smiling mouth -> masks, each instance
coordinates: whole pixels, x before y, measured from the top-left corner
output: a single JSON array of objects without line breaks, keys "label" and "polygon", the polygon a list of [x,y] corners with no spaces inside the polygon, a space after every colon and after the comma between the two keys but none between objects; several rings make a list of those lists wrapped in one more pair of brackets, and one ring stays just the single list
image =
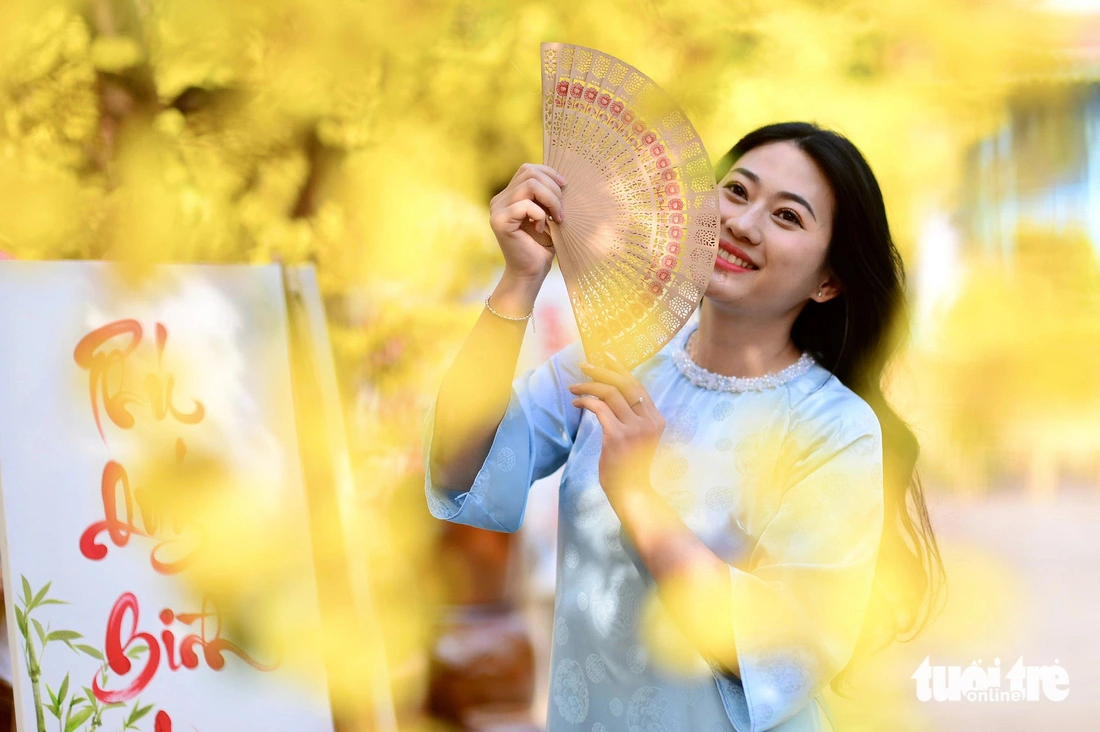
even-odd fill
[{"label": "smiling mouth", "polygon": [[720,248],[717,255],[716,263],[719,267],[733,271],[755,271],[760,268]]}]

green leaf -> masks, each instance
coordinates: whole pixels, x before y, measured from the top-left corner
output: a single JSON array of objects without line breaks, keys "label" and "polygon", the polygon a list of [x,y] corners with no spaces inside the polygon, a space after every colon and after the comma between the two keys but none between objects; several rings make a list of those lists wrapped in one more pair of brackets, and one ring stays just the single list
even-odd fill
[{"label": "green leaf", "polygon": [[69,683],[69,674],[66,675],[58,692],[58,702],[63,703],[68,693]]},{"label": "green leaf", "polygon": [[97,704],[96,696],[95,698],[94,693],[90,687],[85,686],[83,689],[87,698],[91,704]]},{"label": "green leaf", "polygon": [[134,707],[126,722],[126,727],[134,724],[151,711],[154,705],[152,704],[141,707],[139,706],[139,702],[137,702]]},{"label": "green leaf", "polygon": [[54,605],[68,605],[72,603],[52,598],[48,598],[39,603],[39,606]]},{"label": "green leaf", "polygon": [[33,598],[30,605],[31,608],[38,606],[45,597],[48,590],[52,583],[52,581],[46,583]]},{"label": "green leaf", "polygon": [[48,710],[57,718],[60,720],[61,716],[61,702],[57,695],[47,683],[46,688],[49,696],[52,703],[43,706]]},{"label": "green leaf", "polygon": [[144,645],[140,645],[133,648],[129,650],[126,654],[128,657],[136,659],[140,657],[141,654],[145,653],[148,649],[148,647]]},{"label": "green leaf", "polygon": [[83,638],[82,634],[75,631],[65,630],[51,631],[47,636],[47,642],[58,641],[69,641]]},{"label": "green leaf", "polygon": [[108,710],[120,708],[125,707],[125,704],[120,702],[117,702],[108,704],[103,707],[104,710]]},{"label": "green leaf", "polygon": [[17,625],[21,634],[27,640],[27,628],[26,617],[24,613],[20,608],[16,607],[15,610],[17,618]]},{"label": "green leaf", "polygon": [[31,618],[32,622],[39,639],[43,646],[46,644],[46,634],[44,629],[40,622],[36,618]]},{"label": "green leaf", "polygon": [[94,710],[90,707],[85,707],[74,714],[69,720],[65,727],[65,732],[73,732],[85,721],[91,716]]},{"label": "green leaf", "polygon": [[101,652],[93,647],[83,644],[77,644],[76,649],[102,662],[105,658]]},{"label": "green leaf", "polygon": [[29,606],[33,595],[30,584],[29,583],[25,576],[21,575],[22,581],[22,586],[24,593],[24,598],[23,603],[29,613],[30,608]]}]

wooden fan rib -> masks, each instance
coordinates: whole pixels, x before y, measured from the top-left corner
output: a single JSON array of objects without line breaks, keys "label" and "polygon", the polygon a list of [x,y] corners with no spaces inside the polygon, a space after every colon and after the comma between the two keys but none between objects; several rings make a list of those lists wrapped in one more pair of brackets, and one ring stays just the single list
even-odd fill
[{"label": "wooden fan rib", "polygon": [[567,93],[563,94],[559,88],[563,83],[567,91],[574,57],[576,52],[576,47],[565,44],[552,44],[556,49],[557,64],[554,74],[554,99],[553,114],[550,120],[551,130],[548,136],[551,142],[551,147],[544,156],[544,163],[554,168],[560,155],[560,149],[564,139],[562,128],[564,121],[564,103]]},{"label": "wooden fan rib", "polygon": [[567,159],[577,145],[577,108],[584,105],[584,90],[593,58],[597,52],[592,49],[581,47],[575,47],[567,74],[569,89],[566,95],[562,119],[563,123],[559,139],[561,143],[555,169],[563,174],[563,159]]},{"label": "wooden fan rib", "polygon": [[543,142],[543,159],[544,165],[549,157],[552,142],[550,132],[552,128],[552,119],[554,111],[554,90],[556,82],[557,62],[560,44],[543,43],[540,48],[541,54],[542,92]]}]

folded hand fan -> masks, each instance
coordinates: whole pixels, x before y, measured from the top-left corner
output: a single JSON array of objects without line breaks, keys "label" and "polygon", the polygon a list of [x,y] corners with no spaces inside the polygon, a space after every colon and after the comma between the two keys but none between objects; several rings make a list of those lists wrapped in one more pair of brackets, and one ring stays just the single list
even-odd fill
[{"label": "folded hand fan", "polygon": [[642,73],[612,56],[582,46],[542,44],[544,161],[568,180],[563,192],[564,223],[550,222],[550,232],[588,360],[600,364],[609,352],[630,369],[659,351],[688,320],[706,288],[716,257],[719,225],[718,196],[710,160],[694,127],[673,100]]}]

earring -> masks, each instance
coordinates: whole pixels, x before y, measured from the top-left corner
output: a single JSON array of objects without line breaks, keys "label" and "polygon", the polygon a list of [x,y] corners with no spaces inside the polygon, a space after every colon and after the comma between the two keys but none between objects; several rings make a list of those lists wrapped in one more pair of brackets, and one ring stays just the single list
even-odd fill
[{"label": "earring", "polygon": [[820,297],[823,295],[823,294],[822,290],[819,290],[817,294],[819,298]]}]

